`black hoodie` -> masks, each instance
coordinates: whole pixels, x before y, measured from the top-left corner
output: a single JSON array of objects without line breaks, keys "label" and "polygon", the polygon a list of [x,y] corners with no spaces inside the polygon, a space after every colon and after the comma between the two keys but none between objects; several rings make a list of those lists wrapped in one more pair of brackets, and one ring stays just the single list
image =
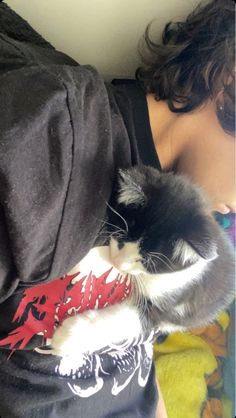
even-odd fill
[{"label": "black hoodie", "polygon": [[133,377],[141,364],[145,343],[130,348],[128,358],[132,365],[123,390],[115,396],[111,392],[114,382],[119,380],[119,362],[103,355],[103,369],[99,369],[103,377],[103,389],[86,398],[78,395],[78,385],[85,385],[94,378],[95,387],[98,383],[97,366],[91,363],[90,380],[77,382],[78,375],[65,378],[58,377],[55,357],[42,355],[32,350],[37,347],[37,339],[32,340],[19,351],[20,345],[1,344],[5,340],[16,333],[16,324],[22,328],[31,311],[35,320],[40,319],[38,308],[32,307],[33,301],[44,305],[47,295],[39,300],[35,296],[22,314],[20,323],[16,313],[28,290],[63,278],[99,242],[98,235],[101,224],[97,221],[105,218],[107,203],[111,196],[113,180],[118,167],[127,167],[141,162],[160,168],[152,140],[144,91],[139,84],[133,81],[116,82],[112,85],[106,84],[96,70],[90,66],[81,66],[69,57],[57,51],[24,21],[5,5],[1,3],[0,10],[0,303],[0,361],[0,418],[56,418],[155,417],[156,392],[153,366],[143,385],[138,385]]}]

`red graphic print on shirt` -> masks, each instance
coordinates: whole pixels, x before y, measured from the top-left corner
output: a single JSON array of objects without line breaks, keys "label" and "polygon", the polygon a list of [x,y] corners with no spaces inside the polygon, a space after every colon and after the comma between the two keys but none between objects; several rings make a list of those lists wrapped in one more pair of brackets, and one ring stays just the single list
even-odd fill
[{"label": "red graphic print on shirt", "polygon": [[99,309],[118,302],[128,296],[130,292],[130,287],[128,275],[125,277],[118,273],[114,279],[110,281],[109,276],[112,270],[112,267],[97,277],[92,271],[88,274],[84,275],[77,273],[73,275],[66,275],[61,278],[45,284],[26,289],[15,313],[12,322],[15,327],[8,335],[7,337],[0,340],[0,346],[4,346],[12,349],[24,349],[34,336],[42,336],[42,345],[46,344],[48,339],[52,337],[55,327],[59,325],[64,319],[70,316],[81,313],[86,310],[95,308]]}]

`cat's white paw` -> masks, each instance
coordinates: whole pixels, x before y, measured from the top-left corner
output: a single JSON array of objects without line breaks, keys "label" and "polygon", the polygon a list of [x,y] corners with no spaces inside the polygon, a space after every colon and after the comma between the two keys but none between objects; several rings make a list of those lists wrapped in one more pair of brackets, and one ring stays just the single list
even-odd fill
[{"label": "cat's white paw", "polygon": [[64,357],[70,357],[74,359],[93,352],[97,343],[95,337],[94,332],[96,325],[94,320],[96,315],[96,311],[88,311],[84,313],[73,317],[67,318],[55,331],[54,335],[53,335],[51,344],[52,348],[52,353],[59,356]]},{"label": "cat's white paw", "polygon": [[75,360],[82,355],[91,355],[108,347],[123,343],[125,341],[131,341],[142,333],[142,326],[140,322],[139,313],[136,307],[132,306],[128,300],[119,304],[114,305],[98,310],[89,310],[81,314],[65,319],[61,326],[57,328],[52,338],[52,346],[53,354],[63,357],[67,357]]}]

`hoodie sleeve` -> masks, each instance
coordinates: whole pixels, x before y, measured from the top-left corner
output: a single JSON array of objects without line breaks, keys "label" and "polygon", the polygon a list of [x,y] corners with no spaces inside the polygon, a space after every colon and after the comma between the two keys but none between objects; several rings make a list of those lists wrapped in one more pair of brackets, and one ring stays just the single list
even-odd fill
[{"label": "hoodie sleeve", "polygon": [[[5,300],[18,285],[32,285],[64,275],[93,247],[106,212],[106,204],[111,194],[114,171],[114,135],[107,92],[103,81],[93,68],[83,66],[33,64],[5,71],[0,74],[0,220],[0,301]],[[129,159],[129,147],[126,140],[123,147],[124,161]]]}]

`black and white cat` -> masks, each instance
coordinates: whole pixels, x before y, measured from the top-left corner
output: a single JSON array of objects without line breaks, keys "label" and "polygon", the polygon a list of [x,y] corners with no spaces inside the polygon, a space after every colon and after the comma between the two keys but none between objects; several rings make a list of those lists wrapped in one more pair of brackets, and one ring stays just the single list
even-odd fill
[{"label": "black and white cat", "polygon": [[135,338],[140,334],[153,329],[162,333],[170,333],[177,330],[187,330],[211,322],[220,310],[226,307],[234,296],[234,260],[233,251],[224,233],[212,217],[207,203],[202,191],[183,176],[166,173],[161,173],[157,170],[146,166],[139,166],[124,170],[119,170],[115,196],[110,206],[108,227],[110,236],[109,243],[110,259],[112,264],[121,271],[130,274],[132,278],[132,293],[128,300],[101,310],[91,310],[65,320],[61,326],[57,328],[52,339],[53,353],[78,364],[83,354],[91,354],[107,346],[116,344]]}]

